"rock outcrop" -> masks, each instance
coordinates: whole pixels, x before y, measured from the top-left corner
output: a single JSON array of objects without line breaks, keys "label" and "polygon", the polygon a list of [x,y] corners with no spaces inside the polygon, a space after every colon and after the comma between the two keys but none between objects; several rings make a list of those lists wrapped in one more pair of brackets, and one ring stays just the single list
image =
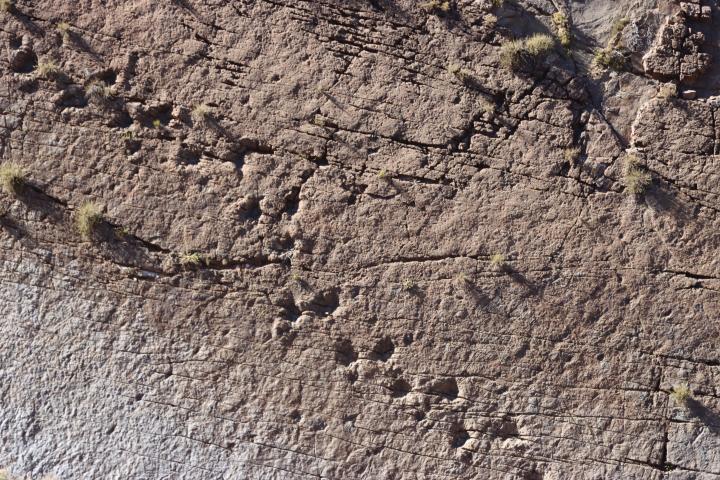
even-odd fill
[{"label": "rock outcrop", "polygon": [[[707,479],[720,477],[720,355],[718,348],[720,297],[718,154],[717,93],[713,75],[717,5],[602,1],[584,3],[451,1],[422,4],[409,0],[197,0],[80,2],[19,0],[1,16],[0,164],[21,167],[23,188],[0,192],[0,331],[7,342],[0,351],[0,462],[14,476],[102,479]],[[500,63],[509,40],[553,33],[553,13],[565,14],[571,43],[537,50],[532,70],[512,71]],[[593,52],[617,41],[645,63],[611,71],[593,63]],[[693,99],[681,97],[692,83]]]}]

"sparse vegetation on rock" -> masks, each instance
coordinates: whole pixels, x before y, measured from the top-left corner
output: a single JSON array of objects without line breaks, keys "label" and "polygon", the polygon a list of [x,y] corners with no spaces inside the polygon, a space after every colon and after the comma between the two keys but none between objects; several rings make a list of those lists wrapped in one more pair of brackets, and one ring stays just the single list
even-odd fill
[{"label": "sparse vegetation on rock", "polygon": [[59,32],[63,41],[63,42],[67,43],[70,39],[70,24],[64,21],[60,22],[56,25],[57,32],[58,31]]},{"label": "sparse vegetation on rock", "polygon": [[455,76],[459,80],[463,82],[467,80],[470,77],[471,73],[469,70],[465,69],[459,64],[450,64],[448,67],[448,72]]},{"label": "sparse vegetation on rock", "polygon": [[658,89],[657,96],[659,98],[668,99],[677,97],[678,93],[678,88],[676,84],[672,83],[662,83]]},{"label": "sparse vegetation on rock", "polygon": [[110,98],[112,94],[111,89],[103,82],[99,80],[95,80],[89,84],[86,90],[86,94],[89,100],[97,104],[102,105],[106,104]]},{"label": "sparse vegetation on rock", "polygon": [[415,281],[412,279],[403,279],[402,286],[403,290],[407,291],[411,291],[415,289],[417,285]]},{"label": "sparse vegetation on rock", "polygon": [[495,270],[503,270],[506,266],[506,257],[500,253],[496,253],[490,256],[490,266]]},{"label": "sparse vegetation on rock", "polygon": [[14,8],[14,0],[0,0],[0,11],[5,12],[12,12]]},{"label": "sparse vegetation on rock", "polygon": [[202,264],[203,260],[202,255],[196,252],[188,252],[181,255],[180,260],[180,264],[187,267],[196,267]]},{"label": "sparse vegetation on rock", "polygon": [[610,39],[606,47],[600,49],[595,52],[593,63],[598,67],[605,69],[610,69],[620,71],[625,69],[628,61],[623,50],[619,48],[620,38],[624,29],[629,23],[629,19],[623,17],[619,20],[615,21],[611,30]]},{"label": "sparse vegetation on rock", "polygon": [[450,0],[431,0],[421,4],[420,7],[427,12],[448,12],[451,7]]},{"label": "sparse vegetation on rock", "polygon": [[43,60],[38,63],[36,70],[37,75],[42,78],[51,79],[56,78],[60,74],[60,70],[55,63],[51,60]]},{"label": "sparse vegetation on rock", "polygon": [[671,398],[675,401],[675,403],[681,406],[685,406],[691,397],[692,392],[687,384],[678,384],[673,386],[673,388],[670,394]]},{"label": "sparse vegetation on rock", "polygon": [[569,47],[571,43],[571,33],[569,20],[567,16],[564,12],[559,11],[552,15],[552,19],[553,25],[555,29],[556,35],[561,45],[565,47]]},{"label": "sparse vegetation on rock", "polygon": [[627,61],[624,55],[619,51],[613,48],[606,48],[595,51],[594,62],[598,67],[607,68],[618,71],[622,70],[625,68]]},{"label": "sparse vegetation on rock", "polygon": [[581,149],[578,147],[569,147],[563,150],[563,156],[566,161],[573,163],[577,161],[581,154]]},{"label": "sparse vegetation on rock", "polygon": [[77,230],[84,239],[89,240],[91,239],[97,227],[101,224],[104,219],[101,208],[96,202],[89,201],[82,204],[75,214],[75,225]]},{"label": "sparse vegetation on rock", "polygon": [[[628,479],[677,480],[720,473],[719,435],[717,316],[720,149],[718,145],[720,16],[715,3],[634,1],[551,2],[462,0],[437,1],[427,13],[418,6],[430,0],[206,1],[97,1],[17,0],[15,14],[0,13],[3,66],[0,70],[0,167],[16,161],[26,187],[18,198],[0,183],[0,317],[2,390],[0,467],[25,480],[56,471],[65,480],[89,478],[453,480]],[[612,46],[630,71],[591,74],[594,49],[608,47],[612,21],[625,13],[632,19]],[[712,55],[713,68],[685,82],[701,52]],[[508,66],[500,66],[501,46],[515,37]],[[62,45],[58,21],[66,19],[70,41]],[[650,76],[643,66],[654,50],[656,71]]]},{"label": "sparse vegetation on rock", "polygon": [[531,64],[551,52],[555,46],[555,41],[551,36],[544,34],[536,34],[528,38],[524,39],[509,40],[504,43],[501,48],[501,62],[504,67],[513,70],[518,70]]},{"label": "sparse vegetation on rock", "polygon": [[652,176],[640,164],[637,158],[633,155],[629,155],[626,159],[625,162],[623,181],[625,187],[625,191],[630,194],[637,195],[643,194],[652,183]]},{"label": "sparse vegetation on rock", "polygon": [[199,104],[193,108],[192,113],[191,111],[191,116],[194,122],[201,123],[207,122],[211,118],[212,114],[212,110],[210,106],[203,103],[204,104]]},{"label": "sparse vegetation on rock", "polygon": [[16,196],[21,194],[26,182],[24,171],[18,164],[12,163],[5,163],[0,166],[0,185],[7,194],[15,195]]}]

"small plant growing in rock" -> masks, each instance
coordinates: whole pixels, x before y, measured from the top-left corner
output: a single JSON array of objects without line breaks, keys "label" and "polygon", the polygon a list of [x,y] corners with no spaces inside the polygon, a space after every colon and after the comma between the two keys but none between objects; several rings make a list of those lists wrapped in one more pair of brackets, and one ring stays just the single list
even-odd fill
[{"label": "small plant growing in rock", "polygon": [[0,184],[3,190],[8,194],[17,196],[21,194],[26,182],[24,171],[20,166],[14,163],[7,163],[0,166]]},{"label": "small plant growing in rock", "polygon": [[613,22],[610,35],[611,39],[611,43],[616,44],[618,40],[617,37],[623,32],[626,27],[630,22],[629,18],[623,17]]},{"label": "small plant growing in rock", "polygon": [[57,23],[56,28],[60,34],[63,41],[63,42],[67,43],[70,39],[70,24],[64,21]]},{"label": "small plant growing in rock", "polygon": [[14,0],[0,0],[0,11],[9,13],[13,11],[14,7]]},{"label": "small plant growing in rock", "polygon": [[420,7],[427,12],[444,12],[444,13],[449,11],[451,6],[449,0],[431,0],[427,2],[420,5]]},{"label": "small plant growing in rock", "polygon": [[378,173],[377,175],[379,179],[386,180],[390,180],[392,177],[391,173],[384,169],[381,169]]},{"label": "small plant growing in rock", "polygon": [[89,201],[82,204],[80,208],[77,210],[75,218],[75,224],[78,231],[83,238],[87,240],[91,239],[93,234],[96,229],[104,219],[101,208],[94,202]]},{"label": "small plant growing in rock", "polygon": [[544,34],[536,34],[526,39],[510,40],[504,43],[501,48],[501,64],[506,68],[513,70],[517,70],[550,53],[555,48],[555,41],[551,36]]},{"label": "small plant growing in rock", "polygon": [[610,39],[607,46],[595,52],[593,64],[601,68],[619,71],[624,70],[627,65],[627,58],[618,47],[621,39],[622,32],[629,23],[629,19],[625,18],[621,18],[613,23],[610,35]]},{"label": "small plant growing in rock", "polygon": [[632,155],[627,157],[624,172],[623,181],[627,194],[642,195],[652,183],[652,178],[649,172],[648,172],[640,166],[636,157]]},{"label": "small plant growing in rock", "polygon": [[467,285],[471,282],[471,278],[468,275],[464,273],[459,273],[455,279],[458,286],[463,287],[463,288],[469,286]]},{"label": "small plant growing in rock", "polygon": [[327,119],[318,114],[316,114],[313,118],[312,123],[317,126],[322,127],[328,127],[329,123]]},{"label": "small plant growing in rock", "polygon": [[494,102],[483,97],[481,97],[478,101],[478,103],[483,112],[488,113],[486,114],[491,114],[495,113],[495,110],[496,106]]},{"label": "small plant growing in rock", "polygon": [[38,76],[44,78],[49,79],[56,78],[60,74],[60,70],[55,63],[51,60],[44,61],[40,61],[37,66],[36,72]]},{"label": "small plant growing in rock", "polygon": [[496,27],[498,21],[498,17],[494,14],[488,13],[483,16],[483,24],[487,26],[488,28],[492,29]]},{"label": "small plant growing in rock", "polygon": [[154,119],[152,122],[153,129],[154,128],[159,129],[162,125],[161,121],[158,119]]},{"label": "small plant growing in rock", "polygon": [[670,394],[672,398],[678,405],[685,406],[691,397],[691,390],[687,384],[679,384],[674,386]]},{"label": "small plant growing in rock", "polygon": [[403,290],[407,291],[411,291],[415,290],[416,286],[416,283],[411,279],[407,279],[403,280],[402,285]]},{"label": "small plant growing in rock", "polygon": [[578,147],[569,147],[564,149],[563,154],[564,159],[570,163],[574,163],[579,158],[581,153],[581,149]]},{"label": "small plant growing in rock", "polygon": [[495,270],[503,270],[506,265],[506,257],[502,254],[496,253],[490,256],[490,263],[491,267]]},{"label": "small plant growing in rock", "polygon": [[536,56],[547,54],[555,47],[555,40],[551,36],[543,34],[536,34],[525,40],[525,48],[530,55],[535,57]]},{"label": "small plant growing in rock", "polygon": [[200,265],[203,261],[203,257],[199,253],[195,252],[188,252],[181,255],[180,260],[180,264],[187,267],[196,267]]},{"label": "small plant growing in rock", "polygon": [[569,47],[571,43],[571,33],[570,29],[569,20],[565,13],[559,11],[552,15],[552,22],[555,28],[556,34],[559,41],[561,45],[565,47]]},{"label": "small plant growing in rock", "polygon": [[678,88],[676,84],[672,83],[663,83],[659,88],[657,94],[657,98],[667,99],[677,97],[678,93]]},{"label": "small plant growing in rock", "polygon": [[458,64],[450,64],[448,67],[448,72],[450,73],[463,83],[471,76],[471,72],[468,70],[463,68]]},{"label": "small plant growing in rock", "polygon": [[97,104],[103,104],[107,103],[110,98],[112,94],[111,89],[103,82],[98,80],[94,81],[87,87],[86,92],[87,97],[92,101]]},{"label": "small plant growing in rock", "polygon": [[127,227],[123,226],[119,226],[121,227],[115,227],[114,232],[117,237],[122,239],[127,237],[129,235],[129,231]]},{"label": "small plant growing in rock", "polygon": [[596,51],[594,58],[594,64],[605,69],[611,69],[617,71],[621,71],[626,67],[627,61],[624,55],[619,51],[611,47],[607,47]]},{"label": "small plant growing in rock", "polygon": [[509,40],[502,45],[501,50],[501,62],[504,67],[511,70],[515,70],[522,66],[522,55],[524,51],[524,44],[523,40]]},{"label": "small plant growing in rock", "polygon": [[191,116],[194,122],[201,123],[207,122],[211,118],[212,112],[211,108],[206,104],[203,103],[196,106],[191,112]]}]

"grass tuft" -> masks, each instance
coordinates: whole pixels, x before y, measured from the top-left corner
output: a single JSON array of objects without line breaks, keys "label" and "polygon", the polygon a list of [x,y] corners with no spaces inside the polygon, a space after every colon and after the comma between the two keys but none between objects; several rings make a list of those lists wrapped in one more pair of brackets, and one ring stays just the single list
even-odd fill
[{"label": "grass tuft", "polygon": [[490,256],[490,265],[493,269],[498,270],[504,270],[506,266],[506,257],[502,254],[496,253]]},{"label": "grass tuft", "polygon": [[199,123],[203,123],[207,121],[211,118],[212,114],[212,110],[210,106],[204,103],[196,106],[191,112],[191,116],[194,122]]},{"label": "grass tuft", "polygon": [[685,406],[687,402],[691,397],[691,390],[687,384],[679,384],[674,386],[670,395],[672,398],[678,405]]},{"label": "grass tuft", "polygon": [[469,70],[462,68],[462,66],[458,64],[450,64],[448,67],[448,72],[450,73],[462,82],[466,81],[473,75]]},{"label": "grass tuft", "polygon": [[613,43],[617,42],[617,37],[623,32],[626,27],[630,22],[630,21],[626,16],[615,21],[612,26],[610,36]]},{"label": "grass tuft", "polygon": [[652,177],[649,172],[639,165],[638,159],[633,155],[627,156],[624,172],[623,182],[625,186],[625,190],[628,194],[641,195],[646,192],[646,191],[652,182]]},{"label": "grass tuft", "polygon": [[402,285],[403,290],[407,291],[411,291],[415,290],[417,286],[414,280],[410,279],[407,279],[403,280]]},{"label": "grass tuft", "polygon": [[578,147],[568,147],[563,150],[563,155],[565,160],[571,163],[573,163],[577,161],[581,154],[581,149]]},{"label": "grass tuft", "polygon": [[602,49],[597,50],[594,56],[594,64],[605,69],[611,69],[617,71],[623,71],[627,65],[627,60],[625,56],[622,52],[612,47],[607,47]]},{"label": "grass tuft", "polygon": [[555,47],[555,40],[551,36],[543,34],[536,34],[525,40],[525,48],[530,55],[535,56],[543,55],[548,53]]},{"label": "grass tuft", "polygon": [[60,74],[60,70],[55,63],[51,60],[44,61],[40,61],[37,66],[36,71],[37,75],[43,78],[50,79],[56,78]]},{"label": "grass tuft", "polygon": [[516,70],[522,66],[522,55],[525,49],[523,40],[509,40],[502,45],[501,50],[501,62],[504,67],[512,70]]},{"label": "grass tuft", "polygon": [[559,41],[561,45],[565,47],[569,47],[572,39],[569,21],[568,17],[564,13],[559,11],[552,15],[552,22],[555,28],[556,34]]},{"label": "grass tuft", "polygon": [[83,203],[76,213],[75,220],[75,225],[77,230],[84,239],[90,240],[95,230],[104,219],[101,208],[94,202],[90,201]]},{"label": "grass tuft", "polygon": [[630,22],[628,18],[621,18],[613,23],[608,44],[606,47],[596,51],[594,58],[594,64],[599,67],[606,69],[611,69],[616,71],[620,71],[626,68],[628,61],[622,50],[619,46],[621,38],[621,35],[625,28]]},{"label": "grass tuft", "polygon": [[555,47],[555,40],[551,36],[544,34],[537,34],[525,39],[510,40],[504,43],[501,48],[501,63],[506,69],[515,70],[528,66],[533,62],[543,57],[551,52]]},{"label": "grass tuft", "polygon": [[196,252],[188,252],[181,255],[180,260],[180,264],[187,267],[196,267],[200,265],[203,261],[202,255]]},{"label": "grass tuft", "polygon": [[450,11],[451,6],[449,0],[431,0],[427,2],[420,5],[420,8],[430,13],[435,12],[439,12],[446,13]]},{"label": "grass tuft", "polygon": [[498,18],[496,15],[490,13],[483,15],[483,24],[489,28],[489,29],[493,29],[497,26]]},{"label": "grass tuft", "polygon": [[62,38],[63,42],[67,43],[70,39],[70,24],[64,21],[60,22],[56,25],[57,32],[58,31],[59,32]]},{"label": "grass tuft", "polygon": [[6,163],[0,166],[0,185],[7,194],[18,196],[21,194],[26,182],[26,178],[22,167],[14,163]]},{"label": "grass tuft", "polygon": [[103,82],[99,80],[95,80],[89,84],[86,90],[86,95],[88,99],[97,104],[103,105],[108,102],[112,94],[111,89]]},{"label": "grass tuft", "polygon": [[667,99],[677,97],[678,93],[678,88],[676,84],[672,83],[663,83],[659,88],[657,93],[657,97],[660,98]]},{"label": "grass tuft", "polygon": [[13,11],[14,7],[14,0],[0,0],[0,11],[9,13]]}]

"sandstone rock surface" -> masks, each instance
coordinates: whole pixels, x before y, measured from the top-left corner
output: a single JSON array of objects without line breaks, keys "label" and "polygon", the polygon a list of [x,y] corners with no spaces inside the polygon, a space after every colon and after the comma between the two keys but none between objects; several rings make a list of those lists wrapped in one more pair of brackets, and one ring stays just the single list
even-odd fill
[{"label": "sandstone rock surface", "polygon": [[[718,7],[715,3],[630,0],[559,4],[543,0],[419,2],[408,0],[112,0],[104,1],[19,0],[0,16],[0,161],[21,166],[27,178],[22,194],[0,193],[0,407],[0,464],[19,477],[73,479],[720,479],[720,256],[720,161],[717,89]],[[552,15],[560,10],[568,17],[572,40],[568,50],[557,46],[530,71],[514,73],[501,65],[502,45],[512,39],[553,33]],[[103,208],[103,219],[88,240],[77,233],[73,219],[88,200]],[[629,59],[622,71],[599,70],[592,57],[601,48],[613,48]],[[697,93],[691,99],[672,96],[658,79]],[[686,402],[671,398],[674,389],[686,383],[692,393]],[[628,194],[646,174],[652,179],[641,194]]]}]

